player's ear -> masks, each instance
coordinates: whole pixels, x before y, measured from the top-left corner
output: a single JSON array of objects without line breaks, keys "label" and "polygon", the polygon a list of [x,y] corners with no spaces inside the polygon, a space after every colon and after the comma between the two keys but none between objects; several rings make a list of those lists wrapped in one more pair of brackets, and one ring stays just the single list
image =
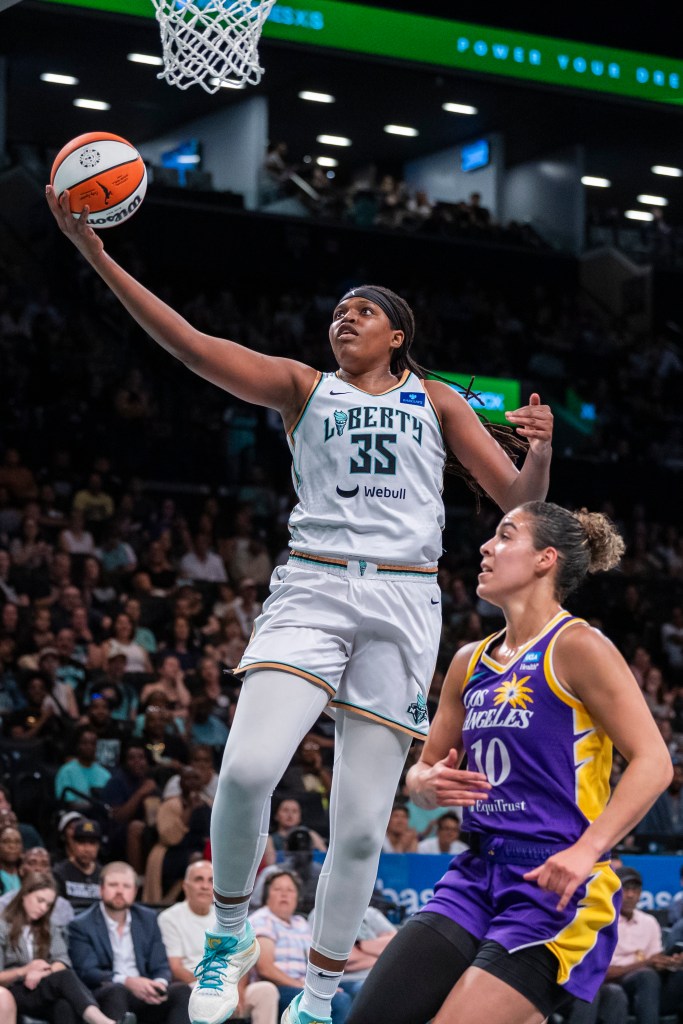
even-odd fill
[{"label": "player's ear", "polygon": [[393,348],[400,348],[403,344],[405,336],[403,331],[395,331],[392,333],[391,346]]},{"label": "player's ear", "polygon": [[537,567],[540,572],[546,573],[553,569],[556,565],[558,560],[558,553],[556,548],[550,546],[540,550],[535,553]]}]

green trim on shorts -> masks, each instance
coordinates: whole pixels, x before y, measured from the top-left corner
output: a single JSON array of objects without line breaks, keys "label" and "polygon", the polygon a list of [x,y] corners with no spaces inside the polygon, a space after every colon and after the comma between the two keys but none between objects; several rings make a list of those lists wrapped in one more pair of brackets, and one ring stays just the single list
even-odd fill
[{"label": "green trim on shorts", "polygon": [[332,698],[329,703],[334,707],[356,711],[365,717],[369,717],[374,718],[386,723],[389,727],[393,726],[402,731],[410,734],[419,739],[426,739],[428,734],[412,728],[408,725],[374,711],[368,709],[359,705],[355,705],[347,701],[343,701]]}]

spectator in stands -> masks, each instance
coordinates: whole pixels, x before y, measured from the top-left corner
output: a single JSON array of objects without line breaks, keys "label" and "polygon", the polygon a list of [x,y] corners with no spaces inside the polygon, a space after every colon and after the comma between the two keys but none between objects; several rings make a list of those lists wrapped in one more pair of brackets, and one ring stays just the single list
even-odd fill
[{"label": "spectator in stands", "polygon": [[637,826],[635,830],[637,834],[652,834],[660,836],[666,836],[683,835],[683,762],[674,761],[674,771],[673,778],[666,792],[661,795]]},{"label": "spectator in stands", "polygon": [[243,637],[248,638],[252,633],[255,619],[261,614],[262,605],[257,599],[257,585],[254,578],[249,576],[243,578],[239,583],[237,595],[233,602],[230,610],[239,623]]},{"label": "spectator in stands", "polygon": [[158,837],[158,841],[152,848],[147,858],[143,894],[143,901],[152,904],[170,903],[176,899],[185,870],[193,856],[201,855],[209,838],[209,831],[211,812],[202,795],[200,775],[193,767],[187,766],[180,771],[180,794],[162,800],[158,809],[155,822]]},{"label": "spectator in stands", "polygon": [[42,573],[46,575],[52,559],[53,551],[41,532],[37,518],[30,516],[25,516],[22,522],[20,534],[11,541],[9,547],[9,552],[13,565],[31,577]]},{"label": "spectator in stands", "polygon": [[106,696],[94,691],[90,696],[90,702],[87,707],[82,723],[90,728],[95,734],[97,738],[96,751],[96,761],[103,767],[111,772],[119,763],[122,744],[130,734],[130,725],[119,720],[113,718],[110,700]]},{"label": "spectator in stands", "polygon": [[181,614],[176,614],[172,622],[167,643],[162,645],[161,655],[174,655],[179,661],[183,671],[190,671],[194,670],[200,655],[193,633],[191,621],[187,615]]},{"label": "spectator in stands", "polygon": [[68,900],[74,911],[79,912],[86,909],[100,899],[100,885],[101,865],[98,859],[101,845],[101,829],[97,821],[85,818],[75,823],[72,834],[68,857],[55,865],[53,872],[58,884],[60,895]]},{"label": "spectator in stands", "polygon": [[184,681],[184,673],[177,655],[169,653],[161,653],[158,671],[158,677],[153,681],[145,684],[140,693],[140,701],[143,705],[149,701],[150,695],[159,691],[163,692],[174,715],[183,718],[187,715],[191,700],[191,696]]},{"label": "spectator in stands", "polygon": [[[358,936],[349,956],[340,987],[353,998],[361,988],[365,979],[383,951],[396,934],[398,930],[381,911],[369,905],[364,916]],[[311,925],[313,915],[309,919]]]},{"label": "spectator in stands", "polygon": [[[205,803],[210,807],[214,801],[218,780],[218,774],[215,769],[214,755],[211,746],[203,743],[196,743],[189,749],[189,766],[198,773],[200,782],[200,792]],[[176,774],[170,778],[163,790],[163,799],[180,795],[180,774]]]},{"label": "spectator in stands", "polygon": [[74,635],[74,659],[88,670],[101,667],[101,653],[95,635],[94,629],[98,629],[98,622],[91,628],[87,609],[83,603],[73,610],[70,626]]},{"label": "spectator in stands", "polygon": [[0,467],[0,486],[6,487],[11,498],[21,503],[37,496],[37,488],[32,470],[23,464],[20,452],[15,447],[8,447],[5,451],[4,459]]},{"label": "spectator in stands", "polygon": [[103,579],[102,565],[98,557],[94,555],[85,557],[83,564],[78,604],[85,604],[88,611],[88,621],[91,627],[107,630],[111,627],[111,616],[115,610],[117,599],[117,592],[113,584]]},{"label": "spectator in stands", "polygon": [[134,639],[135,633],[135,626],[130,616],[125,612],[120,612],[114,619],[111,637],[105,641],[102,647],[102,656],[106,661],[112,654],[119,653],[124,654],[126,659],[125,672],[130,673],[151,673],[153,669],[148,652]]},{"label": "spectator in stands", "polygon": [[150,702],[145,711],[142,729],[137,734],[145,744],[149,763],[162,769],[152,773],[159,779],[163,778],[163,785],[173,773],[181,770],[188,762],[188,747],[180,732],[181,725],[165,702],[163,693],[156,694],[152,693]]},{"label": "spectator in stands", "polygon": [[53,703],[50,698],[48,680],[44,673],[36,671],[29,673],[24,683],[25,702],[23,707],[3,717],[3,728],[6,736],[12,739],[29,740],[42,739],[51,744],[56,744],[61,731]]},{"label": "spectator in stands", "polygon": [[[269,835],[266,850],[266,855],[270,863],[274,862],[276,854],[285,850],[287,845],[287,839],[292,831],[302,826],[302,815],[301,806],[298,800],[289,797],[285,797],[277,804],[273,813],[274,828]],[[324,853],[327,848],[326,843],[318,833],[309,829],[313,848]]]},{"label": "spectator in stands", "polygon": [[19,890],[21,883],[19,872],[23,851],[21,834],[15,825],[6,824],[0,830],[0,889],[2,893]]},{"label": "spectator in stands", "polygon": [[[265,904],[250,916],[251,923],[261,948],[260,957],[256,965],[256,972],[261,979],[273,982],[280,991],[279,1012],[283,1012],[297,993],[303,989],[308,955],[312,934],[308,921],[296,913],[300,890],[298,880],[290,871],[279,871],[272,874],[266,881],[264,888]],[[332,1024],[343,1024],[349,1011],[351,1000],[346,993],[339,990],[332,1000]]]},{"label": "spectator in stands", "polygon": [[384,853],[413,853],[418,851],[418,833],[410,827],[408,810],[404,804],[396,803],[392,809],[386,831],[386,836],[382,848]]},{"label": "spectator in stands", "polygon": [[[114,1020],[101,1010],[88,990],[73,971],[62,932],[50,919],[56,896],[56,883],[50,874],[28,874],[19,891],[5,909],[0,920],[0,985],[8,989],[20,1014],[43,1018],[47,1016],[63,1024],[76,1024],[80,1020],[93,1024],[115,1024]],[[120,1015],[120,1024],[134,1024],[134,1017]]]},{"label": "spectator in stands", "polygon": [[491,215],[490,210],[482,205],[482,197],[480,192],[471,192],[465,208],[466,215],[472,227],[481,230],[486,230],[491,227]]},{"label": "spectator in stands", "polygon": [[194,689],[199,693],[203,693],[211,700],[213,707],[213,713],[222,720],[229,724],[231,706],[232,702],[229,688],[223,681],[221,667],[216,657],[210,656],[204,656],[198,661],[194,681]]},{"label": "spectator in stands", "polygon": [[106,526],[101,544],[95,550],[95,554],[101,566],[104,580],[114,586],[117,590],[127,582],[137,566],[137,556],[133,548],[122,535],[121,521],[116,520]]},{"label": "spectator in stands", "polygon": [[76,649],[75,634],[72,628],[61,628],[57,634],[54,645],[58,655],[58,665],[55,675],[57,681],[68,684],[75,693],[77,703],[84,690],[86,679],[86,671],[84,665],[76,657]]},{"label": "spectator in stands", "polygon": [[605,979],[609,982],[621,986],[628,997],[630,1010],[637,1024],[658,1024],[660,1014],[675,1013],[683,1006],[683,953],[668,954],[664,952],[661,927],[655,917],[637,909],[642,890],[642,877],[636,869],[627,866],[616,869],[623,887],[623,900],[619,920],[617,945]]},{"label": "spectator in stands", "polygon": [[179,565],[179,571],[180,575],[193,581],[216,583],[227,582],[227,576],[225,567],[221,558],[211,547],[211,535],[205,532],[199,532],[194,536],[192,550],[187,552],[181,559]]},{"label": "spectator in stands", "polygon": [[124,610],[134,624],[134,641],[139,644],[152,656],[156,653],[157,643],[154,633],[150,628],[141,624],[142,614],[142,605],[140,599],[136,597],[130,597],[125,601]]},{"label": "spectator in stands", "polygon": [[64,726],[68,728],[78,719],[80,714],[75,692],[69,684],[61,680],[58,675],[61,666],[59,650],[53,646],[48,646],[41,649],[38,655],[38,668],[48,683],[48,701],[55,715],[61,719]]},{"label": "spectator in stands", "polygon": [[94,693],[99,693],[109,701],[113,718],[124,723],[132,723],[135,719],[139,702],[138,693],[130,682],[125,679],[126,671],[126,653],[115,649],[106,656],[105,670],[103,674],[98,676],[87,685],[83,702],[87,706]]},{"label": "spectator in stands", "polygon": [[468,847],[466,843],[460,840],[460,822],[456,814],[447,811],[438,817],[436,827],[436,835],[418,841],[417,853],[440,854],[448,854],[452,856],[465,851]]},{"label": "spectator in stands", "polygon": [[201,693],[192,697],[187,722],[187,737],[189,742],[195,744],[199,743],[208,745],[218,753],[222,753],[229,734],[229,729],[223,720],[213,713],[213,702],[206,694]]},{"label": "spectator in stands", "polygon": [[135,902],[137,886],[136,872],[130,864],[115,861],[103,866],[101,877],[101,901],[76,917],[69,927],[69,951],[80,977],[94,992],[104,1012],[117,1019],[132,1011],[151,1024],[187,1024],[190,988],[186,984],[173,981],[155,912]]},{"label": "spectator in stands", "polygon": [[99,473],[94,472],[90,474],[86,486],[75,494],[72,509],[82,512],[86,525],[105,523],[113,518],[115,509],[113,498],[103,490],[102,478]]},{"label": "spectator in stands", "polygon": [[76,509],[72,509],[68,525],[59,534],[58,546],[60,550],[65,551],[72,555],[90,555],[95,553],[95,542],[92,534],[86,527],[83,511]]},{"label": "spectator in stands", "polygon": [[[213,870],[210,861],[201,860],[192,862],[187,868],[182,886],[185,899],[162,911],[157,918],[168,957],[173,979],[191,985],[196,983],[194,968],[203,956],[205,930],[212,928],[213,914]],[[239,988],[240,1001],[234,1013],[235,1017],[249,1017],[252,1024],[277,1024],[279,996],[276,986],[270,982],[260,981],[249,982],[246,976],[241,980]]]},{"label": "spectator in stands", "polygon": [[165,596],[174,589],[176,578],[176,573],[167,557],[162,544],[157,540],[152,540],[149,545],[146,555],[145,564],[152,587],[152,593],[157,596]]},{"label": "spectator in stands", "polygon": [[316,737],[309,733],[300,744],[295,758],[300,770],[300,785],[303,792],[319,794],[322,805],[327,811],[332,785],[332,771],[323,764],[322,748]]},{"label": "spectator in stands", "polygon": [[17,817],[12,807],[10,796],[10,792],[7,786],[0,784],[0,827],[9,824],[13,825],[18,828],[22,838],[23,849],[27,850],[33,847],[37,847],[42,846],[43,840],[38,832],[32,824],[18,822]]},{"label": "spectator in stands", "polygon": [[680,885],[679,891],[675,893],[669,906],[668,919],[670,925],[673,925],[683,918],[683,865],[679,871]]},{"label": "spectator in stands", "polygon": [[145,741],[130,738],[124,747],[121,764],[114,772],[102,791],[102,799],[111,807],[110,850],[112,857],[118,856],[125,850],[127,861],[133,865],[138,874],[142,875],[144,868],[142,839],[147,823],[152,820],[159,802],[159,791],[156,783],[150,774]]},{"label": "spectator in stands", "polygon": [[606,982],[601,985],[596,997],[591,1004],[581,1000],[575,1000],[565,1019],[568,1024],[613,1024],[627,1024],[628,1012],[628,998],[623,988],[619,984]]},{"label": "spectator in stands", "polygon": [[[51,860],[50,855],[44,847],[38,846],[25,850],[19,869],[19,875],[22,882],[29,874],[42,873],[52,874]],[[52,910],[51,920],[54,925],[60,928],[65,928],[75,915],[72,905],[63,897],[58,894]],[[12,889],[0,896],[0,916],[16,894],[16,890]]]},{"label": "spectator in stands", "polygon": [[87,805],[90,797],[99,795],[98,791],[103,789],[111,777],[111,773],[96,761],[97,743],[97,734],[89,726],[83,726],[76,734],[74,745],[74,756],[60,767],[55,777],[55,795],[58,801]]}]

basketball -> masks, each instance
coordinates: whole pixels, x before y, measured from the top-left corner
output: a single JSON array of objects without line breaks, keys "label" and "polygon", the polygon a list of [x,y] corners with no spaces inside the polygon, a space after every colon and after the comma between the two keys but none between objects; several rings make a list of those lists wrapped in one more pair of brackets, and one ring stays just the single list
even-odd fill
[{"label": "basketball", "polygon": [[50,182],[58,196],[68,189],[71,211],[76,218],[86,204],[89,208],[88,224],[97,229],[112,227],[128,219],[139,207],[145,195],[147,186],[147,172],[141,156],[129,142],[113,133],[93,132],[78,136],[65,145],[56,156],[51,169]]}]

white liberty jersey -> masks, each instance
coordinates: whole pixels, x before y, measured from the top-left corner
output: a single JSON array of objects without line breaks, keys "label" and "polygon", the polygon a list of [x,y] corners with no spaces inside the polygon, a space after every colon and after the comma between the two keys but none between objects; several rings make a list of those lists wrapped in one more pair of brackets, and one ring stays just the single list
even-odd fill
[{"label": "white liberty jersey", "polygon": [[289,524],[293,548],[305,552],[396,563],[422,565],[435,563],[441,555],[444,508],[441,494],[446,453],[439,420],[421,380],[407,369],[396,386],[377,396],[354,387],[331,372],[319,376],[288,438],[293,458],[292,469],[294,485],[299,500],[290,517]]}]

